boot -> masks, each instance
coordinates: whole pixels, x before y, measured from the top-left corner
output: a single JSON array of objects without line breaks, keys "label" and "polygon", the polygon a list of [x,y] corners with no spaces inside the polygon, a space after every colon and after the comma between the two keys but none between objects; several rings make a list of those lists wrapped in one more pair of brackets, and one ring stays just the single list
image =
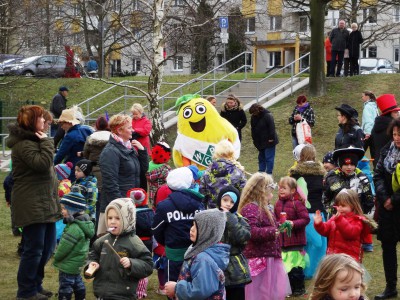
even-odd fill
[{"label": "boot", "polygon": [[396,287],[397,286],[391,286],[387,285],[385,289],[382,293],[375,296],[374,298],[375,300],[388,299],[397,297],[398,293]]},{"label": "boot", "polygon": [[71,294],[67,293],[59,293],[58,296],[58,300],[71,300],[72,298],[72,292]]},{"label": "boot", "polygon": [[86,297],[86,290],[84,289],[80,290],[74,292],[75,296],[75,300],[84,300],[86,299],[85,295]]}]

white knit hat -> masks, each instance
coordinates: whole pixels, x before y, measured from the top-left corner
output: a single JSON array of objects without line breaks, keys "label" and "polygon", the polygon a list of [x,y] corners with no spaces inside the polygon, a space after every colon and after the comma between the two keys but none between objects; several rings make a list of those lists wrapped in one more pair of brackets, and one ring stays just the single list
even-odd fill
[{"label": "white knit hat", "polygon": [[166,182],[168,186],[171,190],[181,190],[190,188],[191,185],[193,181],[193,174],[191,170],[189,168],[185,167],[180,167],[169,172],[169,173],[166,179]]}]

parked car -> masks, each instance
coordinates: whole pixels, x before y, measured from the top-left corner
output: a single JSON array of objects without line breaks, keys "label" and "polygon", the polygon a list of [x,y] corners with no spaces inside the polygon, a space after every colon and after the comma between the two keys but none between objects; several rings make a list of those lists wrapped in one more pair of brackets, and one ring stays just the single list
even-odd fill
[{"label": "parked car", "polygon": [[22,58],[10,58],[12,59],[7,59],[1,62],[0,65],[0,76],[5,75],[7,74],[4,71],[5,68],[9,67],[8,70],[10,70],[11,66],[14,66],[15,64],[20,62]]},{"label": "parked car", "polygon": [[35,56],[23,59],[17,64],[10,68],[10,75],[36,76],[62,77],[66,66],[66,60],[65,56],[51,55],[45,55],[41,56]]},{"label": "parked car", "polygon": [[360,70],[360,74],[369,74],[388,73],[398,73],[398,69],[392,64],[390,60],[383,58],[362,58],[359,60]]}]

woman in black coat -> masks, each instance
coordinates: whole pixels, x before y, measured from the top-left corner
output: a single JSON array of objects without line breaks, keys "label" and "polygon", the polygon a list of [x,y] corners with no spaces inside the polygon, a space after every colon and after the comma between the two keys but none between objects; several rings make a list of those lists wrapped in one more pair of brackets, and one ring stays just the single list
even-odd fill
[{"label": "woman in black coat", "polygon": [[279,142],[277,132],[276,132],[274,120],[272,115],[269,111],[258,104],[254,104],[250,107],[249,111],[251,115],[251,132],[254,146],[256,147],[259,152],[258,159],[260,172],[265,172],[272,175],[274,164],[275,152],[276,146]]},{"label": "woman in black coat", "polygon": [[241,132],[242,128],[246,125],[247,121],[247,118],[242,106],[239,100],[235,95],[231,94],[229,94],[226,100],[222,105],[221,111],[220,115],[224,118],[226,119],[237,129],[240,141],[242,140],[242,136]]},{"label": "woman in black coat", "polygon": [[349,56],[350,64],[350,76],[357,75],[359,74],[359,66],[358,62],[360,51],[360,46],[363,42],[363,38],[361,33],[358,29],[358,27],[357,23],[352,23],[351,26],[352,31],[349,36],[348,43]]},{"label": "woman in black coat", "polygon": [[358,113],[354,108],[347,104],[342,104],[338,107],[334,108],[339,111],[337,116],[339,124],[339,129],[336,135],[335,142],[335,149],[346,148],[353,146],[357,148],[363,148],[365,136],[361,128],[358,124],[357,117],[358,119]]},{"label": "woman in black coat", "polygon": [[394,191],[392,185],[392,176],[396,171],[397,164],[400,159],[400,119],[395,119],[391,122],[388,131],[394,140],[389,143],[382,149],[380,157],[375,169],[374,178],[373,176],[376,192],[376,197],[378,204],[378,231],[377,238],[381,241],[382,249],[382,254],[386,283],[386,287],[384,291],[375,297],[375,299],[386,299],[396,297],[398,292],[396,288],[397,282],[397,262],[396,247],[399,240],[400,242],[400,190]]}]

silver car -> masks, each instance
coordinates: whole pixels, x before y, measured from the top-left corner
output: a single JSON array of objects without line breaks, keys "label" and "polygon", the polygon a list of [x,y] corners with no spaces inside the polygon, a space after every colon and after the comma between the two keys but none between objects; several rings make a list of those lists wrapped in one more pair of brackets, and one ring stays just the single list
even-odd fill
[{"label": "silver car", "polygon": [[398,73],[398,68],[394,67],[390,60],[383,58],[362,58],[359,60],[360,70],[360,74],[369,74],[388,73]]},{"label": "silver car", "polygon": [[66,60],[65,56],[51,55],[45,55],[41,56],[35,56],[27,58],[21,60],[19,64],[14,65],[10,70],[10,75],[36,76],[63,77],[66,64]]},{"label": "silver car", "polygon": [[0,76],[4,75],[8,75],[7,74],[5,71],[10,70],[12,66],[16,65],[22,58],[13,58],[5,60],[0,63]]}]

